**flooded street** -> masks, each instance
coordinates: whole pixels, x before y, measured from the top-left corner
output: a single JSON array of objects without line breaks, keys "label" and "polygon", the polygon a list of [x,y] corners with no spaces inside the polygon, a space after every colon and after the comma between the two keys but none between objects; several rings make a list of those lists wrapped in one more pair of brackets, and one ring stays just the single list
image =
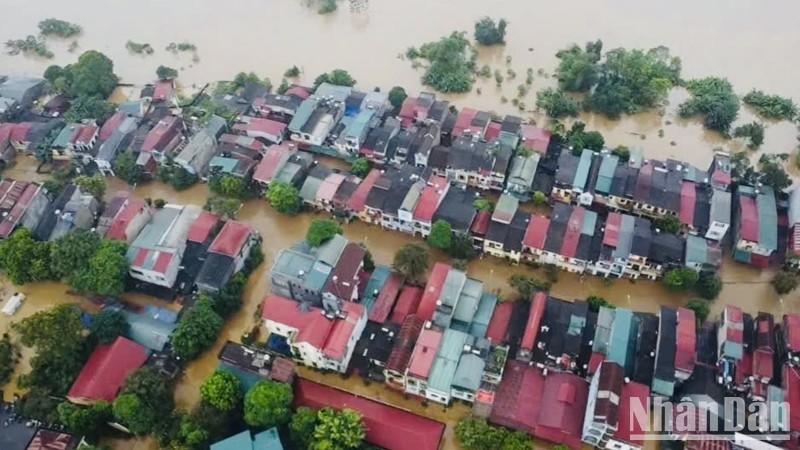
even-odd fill
[{"label": "flooded street", "polygon": [[[403,86],[411,95],[425,89],[410,62],[397,57],[407,49],[459,30],[472,32],[474,21],[485,15],[510,20],[506,46],[480,50],[478,66],[486,64],[503,72],[511,68],[519,75],[496,88],[494,80],[478,80],[471,94],[447,96],[458,108],[468,106],[504,114],[522,115],[544,125],[547,119],[533,110],[536,91],[555,84],[553,77],[536,75],[529,93],[521,100],[529,109],[522,113],[509,103],[501,104],[500,97],[514,98],[528,68],[550,74],[557,64],[556,51],[571,44],[601,38],[607,50],[617,47],[648,48],[663,44],[683,60],[683,77],[727,76],[741,95],[754,88],[800,100],[800,86],[789,62],[800,46],[800,29],[796,25],[800,1],[776,0],[766,5],[748,0],[731,0],[725,3],[682,0],[663,2],[568,0],[557,2],[511,0],[370,1],[366,13],[350,13],[347,1],[340,1],[337,13],[320,17],[308,0],[224,1],[86,0],[77,8],[74,2],[0,0],[0,42],[37,33],[36,23],[49,16],[80,24],[85,31],[77,40],[81,51],[96,49],[110,56],[123,83],[142,84],[153,80],[156,67],[162,64],[180,69],[179,81],[188,87],[231,77],[239,71],[254,71],[278,84],[284,71],[295,64],[303,71],[300,82],[311,83],[318,74],[337,68],[349,70],[362,90]],[[250,278],[241,312],[228,319],[216,346],[189,366],[175,393],[178,406],[188,410],[199,401],[199,385],[218,366],[217,354],[227,340],[237,341],[254,322],[254,311],[269,289],[266,273],[278,252],[304,237],[308,224],[318,216],[307,214],[288,218],[277,213],[263,199],[246,202],[238,217],[260,230],[266,261]],[[685,90],[672,90],[666,110],[613,121],[592,114],[580,117],[590,128],[604,133],[607,146],[642,146],[648,158],[678,158],[705,169],[716,147],[742,151],[743,144],[705,131],[699,121],[678,119],[677,106],[688,97]],[[603,279],[560,272],[551,294],[564,300],[599,295],[619,306],[641,311],[657,312],[660,305],[680,306],[686,297],[668,292],[660,283],[619,280],[607,285]],[[711,307],[714,315],[726,304],[736,305],[753,315],[762,310],[779,316],[785,311],[800,311],[800,291],[779,299],[769,283],[772,273],[736,264],[727,256],[720,274],[725,288]],[[17,287],[0,278],[1,300],[18,291],[29,297],[14,317],[0,316],[0,332],[7,331],[11,323],[58,303],[77,303],[91,311],[97,307],[78,297],[66,295],[66,286],[55,282]],[[377,264],[391,264],[394,252],[417,238],[354,222],[343,227],[347,238],[367,244]],[[506,281],[511,274],[535,272],[526,266],[512,266],[490,256],[470,262],[467,273],[507,299],[515,298]],[[78,56],[67,51],[69,41],[50,40],[54,60],[0,54],[0,74],[40,75],[49,64],[71,64]],[[324,376],[301,370],[304,376],[418,411],[419,403],[407,401],[375,384],[368,386],[354,377],[344,380],[337,375]],[[209,193],[203,184],[178,193],[166,184],[153,183],[137,186],[133,196],[203,206]],[[766,140],[760,152],[787,153],[796,150],[798,130],[792,123],[767,123]],[[50,176],[35,174],[35,162],[19,157],[17,166],[4,172],[6,177],[44,181]],[[195,43],[200,62],[193,62],[191,54],[173,55],[163,49],[171,42]],[[127,40],[151,44],[156,51],[152,56],[131,55],[124,47]],[[154,450],[152,440],[112,441],[114,449]],[[107,197],[122,189],[131,189],[120,180],[108,178]],[[442,407],[433,406],[418,412],[443,421]],[[742,108],[738,124],[753,120],[752,113]],[[457,448],[449,426],[444,448]],[[141,295],[124,298],[139,303],[158,302]],[[13,382],[5,390],[7,400],[18,391]],[[433,252],[432,260],[446,260],[445,254]],[[467,408],[457,405],[455,414],[468,414]],[[27,364],[19,364],[16,375],[27,370]]]},{"label": "flooded street", "polygon": [[[270,78],[276,86],[286,69],[296,64],[303,72],[300,81],[309,83],[319,74],[338,67],[348,70],[364,90],[402,85],[412,94],[421,91],[420,72],[411,68],[410,62],[397,57],[407,49],[458,30],[472,33],[474,21],[485,15],[510,20],[506,46],[481,49],[478,63],[504,72],[510,67],[518,74],[515,80],[507,79],[499,89],[492,80],[478,80],[471,94],[448,96],[459,107],[470,106],[501,113],[516,113],[543,123],[544,117],[530,111],[520,113],[511,103],[501,104],[500,97],[514,98],[528,68],[550,74],[557,65],[556,52],[567,45],[602,38],[606,50],[617,47],[646,48],[663,45],[682,59],[684,79],[713,75],[728,77],[740,95],[754,88],[800,100],[800,86],[787,64],[800,45],[800,32],[793,20],[800,12],[800,2],[777,0],[766,6],[747,0],[720,3],[684,0],[646,5],[634,0],[611,0],[600,3],[589,0],[572,0],[557,2],[498,0],[491,2],[468,0],[390,2],[371,0],[365,13],[351,13],[348,1],[339,1],[339,11],[320,17],[312,0],[263,1],[175,0],[170,2],[118,0],[113,2],[86,1],[81,9],[68,2],[38,0],[35,9],[22,0],[0,0],[0,7],[13,13],[0,15],[0,42],[36,33],[38,21],[50,16],[80,24],[85,31],[77,40],[81,51],[95,48],[110,56],[123,83],[141,84],[153,80],[156,67],[162,64],[180,69],[179,81],[188,86],[229,78],[239,71],[252,71]],[[654,112],[613,122],[593,115],[580,118],[605,135],[608,145],[642,146],[651,158],[676,157],[705,168],[715,146],[742,149],[741,142],[723,140],[718,134],[705,132],[698,121],[677,120],[675,112],[687,93],[675,89],[663,117]],[[78,56],[67,51],[70,42],[53,40],[48,43],[56,56],[51,60],[0,54],[0,73],[40,75],[49,64],[69,64]],[[795,126],[785,123],[768,124],[763,151],[774,153],[792,152],[797,146]],[[195,43],[199,62],[193,62],[191,54],[174,55],[164,50],[171,41]],[[521,101],[531,110],[535,104],[535,92],[554,83],[553,78],[536,75],[532,88]],[[127,40],[151,44],[156,53],[149,56],[132,55],[125,47]],[[738,124],[752,120],[752,115],[743,109]]]}]

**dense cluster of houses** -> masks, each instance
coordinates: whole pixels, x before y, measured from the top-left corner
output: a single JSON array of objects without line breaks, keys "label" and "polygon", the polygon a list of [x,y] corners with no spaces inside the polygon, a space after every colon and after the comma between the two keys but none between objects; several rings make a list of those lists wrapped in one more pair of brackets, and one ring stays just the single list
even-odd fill
[{"label": "dense cluster of houses", "polygon": [[[649,398],[690,399],[702,408],[718,405],[710,420],[731,421],[738,418],[724,416],[724,398],[734,396],[750,401],[787,402],[791,412],[800,407],[800,370],[796,354],[800,349],[800,314],[786,314],[780,321],[763,311],[754,317],[733,306],[726,306],[720,316],[699,325],[692,309],[663,307],[655,314],[603,306],[594,310],[583,300],[567,301],[539,292],[528,302],[506,303],[484,289],[483,283],[444,263],[435,263],[424,288],[404,284],[403,278],[382,265],[368,274],[363,267],[363,251],[346,251],[358,246],[339,236],[316,248],[303,242],[280,253],[270,273],[272,293],[265,298],[261,311],[269,349],[310,367],[344,373],[351,370],[412,397],[445,405],[459,399],[473,405],[473,413],[491,422],[577,449],[583,442],[600,448],[634,450],[643,447],[643,423],[631,419],[630,405],[648,405]],[[793,439],[774,445],[797,449],[800,436],[800,414],[767,416],[772,432],[790,433]],[[670,436],[678,441],[686,437],[676,431]],[[690,440],[687,447],[701,449],[702,445]],[[719,448],[730,448],[730,443],[722,440]]]}]

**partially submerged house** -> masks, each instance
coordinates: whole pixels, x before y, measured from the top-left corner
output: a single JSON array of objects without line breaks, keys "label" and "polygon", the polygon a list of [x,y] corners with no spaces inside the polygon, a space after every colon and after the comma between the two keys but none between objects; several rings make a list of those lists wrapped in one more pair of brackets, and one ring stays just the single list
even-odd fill
[{"label": "partially submerged house", "polygon": [[250,226],[242,222],[227,220],[208,249],[208,253],[196,280],[196,284],[199,290],[206,292],[217,292],[238,272],[243,268],[252,248],[258,240],[258,235]]},{"label": "partially submerged house", "polygon": [[211,159],[216,155],[219,139],[227,127],[226,121],[220,117],[215,115],[210,118],[208,122],[198,133],[191,137],[185,147],[174,157],[174,162],[182,167],[191,174],[195,174],[202,177],[207,175]]},{"label": "partially submerged house", "polygon": [[99,345],[92,354],[67,394],[67,399],[73,403],[88,405],[103,401],[110,403],[114,401],[122,388],[125,381],[132,373],[144,364],[150,354],[146,348],[124,337],[119,337],[111,344]]}]

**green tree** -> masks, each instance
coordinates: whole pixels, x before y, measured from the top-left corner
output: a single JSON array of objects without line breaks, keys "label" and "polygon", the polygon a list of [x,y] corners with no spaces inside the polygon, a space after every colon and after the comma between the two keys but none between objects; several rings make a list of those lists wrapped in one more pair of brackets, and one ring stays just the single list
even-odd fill
[{"label": "green tree", "polygon": [[92,195],[98,199],[102,199],[106,191],[106,179],[101,175],[97,174],[91,176],[83,175],[76,178],[73,182],[84,192]]},{"label": "green tree", "polygon": [[20,228],[12,233],[10,237],[0,242],[0,269],[4,270],[7,277],[16,285],[21,285],[31,282],[49,280],[52,276],[51,270],[50,247],[49,242],[35,242],[32,231],[26,228]]},{"label": "green tree", "polygon": [[55,278],[69,281],[87,266],[90,259],[97,251],[100,248],[101,240],[98,234],[88,230],[76,229],[59,238],[50,245],[50,253],[51,269]]},{"label": "green tree", "polygon": [[475,66],[475,51],[463,33],[454,32],[449,36],[441,38],[437,41],[425,43],[418,52],[420,58],[427,60],[429,64],[423,77],[423,83],[443,93],[461,93],[471,91],[474,81],[473,70]]},{"label": "green tree", "polygon": [[764,185],[769,186],[778,193],[791,186],[792,180],[783,168],[783,162],[774,155],[763,154],[760,159],[760,169],[757,175],[757,180]]},{"label": "green tree", "polygon": [[629,161],[630,157],[630,149],[626,146],[621,145],[611,150],[611,154],[617,156],[621,162],[625,162]]},{"label": "green tree", "polygon": [[137,435],[144,435],[153,433],[161,426],[166,418],[170,417],[174,406],[173,391],[173,384],[170,380],[149,368],[140,368],[127,378],[121,392],[120,396],[114,401],[112,409],[115,418]]},{"label": "green tree", "polygon": [[221,411],[202,400],[189,414],[179,418],[179,428],[178,433],[180,440],[193,449],[206,449],[211,443],[219,441],[229,436],[231,430],[241,426],[241,404],[229,412]]},{"label": "green tree", "polygon": [[475,39],[479,44],[488,46],[505,43],[506,28],[508,23],[505,19],[501,19],[496,23],[490,17],[484,17],[475,23]]},{"label": "green tree", "polygon": [[142,168],[136,164],[136,158],[130,150],[126,150],[117,157],[113,165],[113,170],[115,175],[130,185],[135,185],[140,181]]},{"label": "green tree", "polygon": [[701,79],[692,80],[687,83],[686,88],[693,96],[679,106],[679,113],[681,117],[688,118],[698,115],[703,116],[703,123],[706,128],[726,134],[728,133],[732,124],[738,118],[739,100],[735,93],[731,84],[727,79],[716,77],[709,77]]},{"label": "green tree", "polygon": [[60,403],[57,408],[58,417],[60,422],[66,426],[69,431],[79,436],[83,436],[90,440],[95,440],[100,436],[106,422],[110,420],[112,416],[111,405],[103,401],[90,406],[85,407],[66,402]]},{"label": "green tree", "polygon": [[315,219],[309,226],[306,236],[306,240],[311,246],[318,247],[326,242],[338,234],[342,234],[343,231],[337,222],[327,219]]},{"label": "green tree", "polygon": [[388,98],[390,102],[394,108],[399,110],[406,99],[407,95],[405,89],[399,86],[395,86],[389,91]]},{"label": "green tree", "polygon": [[351,87],[355,85],[356,81],[346,70],[340,69],[334,69],[333,71],[319,75],[314,82],[314,86],[317,87],[323,83],[327,83],[339,86],[344,86]]},{"label": "green tree", "polygon": [[226,219],[235,218],[242,205],[241,201],[237,199],[217,196],[212,196],[207,199],[205,206],[204,204],[204,209],[211,212],[219,215]]},{"label": "green tree", "polygon": [[94,50],[90,50],[82,54],[74,65],[66,66],[65,70],[69,73],[68,77],[71,81],[69,91],[72,96],[77,97],[85,96],[90,97],[96,96],[103,99],[107,98],[116,87],[118,82],[118,79],[113,70],[114,66],[112,61],[104,54]]},{"label": "green tree", "polygon": [[129,328],[129,324],[121,312],[114,310],[103,310],[94,317],[90,326],[91,335],[101,344],[109,344],[113,342],[119,337],[127,333]]},{"label": "green tree", "polygon": [[602,41],[599,40],[587,43],[584,49],[576,45],[564,50],[560,50],[556,55],[560,61],[557,69],[555,75],[558,80],[560,88],[568,92],[588,92],[597,82],[599,75],[598,63],[601,58],[602,46]]},{"label": "green tree", "polygon": [[699,277],[698,273],[692,269],[684,267],[669,270],[664,277],[664,283],[668,290],[675,292],[686,291],[693,289],[698,281]]},{"label": "green tree", "polygon": [[431,226],[431,231],[427,239],[428,244],[435,248],[443,250],[447,250],[451,247],[453,235],[451,225],[447,222],[443,220],[439,220]]},{"label": "green tree", "polygon": [[517,291],[521,298],[525,301],[531,300],[534,294],[540,291],[546,291],[550,289],[550,282],[542,281],[534,277],[523,274],[514,274],[508,278],[509,285]]},{"label": "green tree", "polygon": [[114,113],[114,105],[97,96],[78,96],[71,101],[70,108],[65,115],[65,119],[70,122],[80,122],[86,120],[94,120],[101,123]]},{"label": "green tree", "polygon": [[539,191],[535,191],[533,195],[532,200],[535,205],[543,205],[547,204],[548,200],[548,199],[547,195]]},{"label": "green tree", "polygon": [[754,89],[743,97],[743,102],[755,109],[758,115],[764,118],[775,120],[784,120],[793,121],[798,115],[798,108],[791,98],[786,98],[775,95],[769,95],[760,90]]},{"label": "green tree", "polygon": [[82,27],[79,25],[55,18],[49,18],[39,22],[38,25],[40,32],[43,36],[56,36],[62,38],[69,38],[77,35],[82,32]]},{"label": "green tree", "polygon": [[159,80],[172,80],[178,77],[178,72],[176,69],[162,65],[159,65],[156,71],[156,74]]},{"label": "green tree", "polygon": [[292,389],[288,384],[271,381],[260,381],[247,392],[244,402],[244,419],[247,424],[254,427],[269,428],[288,424],[291,418],[291,403],[293,398]]},{"label": "green tree", "polygon": [[584,147],[591,150],[596,151],[601,151],[605,144],[604,138],[601,133],[595,131],[585,132],[583,139]]},{"label": "green tree", "polygon": [[460,420],[456,426],[455,431],[456,437],[461,445],[466,450],[493,450],[497,449],[508,450],[517,450],[532,449],[533,442],[530,436],[522,432],[510,432],[504,428],[491,426],[483,419],[471,417]]},{"label": "green tree", "polygon": [[351,172],[355,175],[361,178],[365,178],[370,171],[370,166],[369,161],[365,158],[361,157],[361,158],[356,159],[353,163],[351,167]]},{"label": "green tree", "polygon": [[295,215],[299,212],[301,204],[301,199],[297,190],[294,186],[281,182],[273,181],[270,186],[267,197],[272,207],[282,214]]},{"label": "green tree", "polygon": [[329,449],[354,449],[359,447],[362,443],[366,434],[366,429],[363,422],[362,417],[358,412],[348,409],[338,411],[328,408],[322,408],[317,415],[317,423],[313,435],[314,441],[312,448],[320,450]]},{"label": "green tree", "polygon": [[451,244],[446,251],[453,258],[465,261],[469,261],[475,257],[475,252],[471,236],[460,234],[455,234],[452,238]]},{"label": "green tree", "polygon": [[685,307],[690,310],[694,311],[696,319],[698,325],[704,323],[710,312],[709,303],[707,300],[699,298],[694,298],[687,300]]},{"label": "green tree", "polygon": [[295,78],[299,77],[300,73],[300,69],[295,65],[285,71],[284,76],[286,78]]},{"label": "green tree", "polygon": [[184,360],[189,361],[193,360],[213,345],[217,338],[224,324],[223,320],[214,310],[211,304],[201,300],[182,317],[172,336],[172,344],[175,355]]},{"label": "green tree", "polygon": [[722,280],[715,274],[706,272],[702,272],[695,287],[695,291],[703,298],[709,300],[713,300],[718,297],[723,287]]},{"label": "green tree", "polygon": [[536,93],[536,107],[544,110],[549,117],[556,119],[567,117],[576,117],[579,112],[579,103],[564,92],[564,91],[551,88],[546,88]]},{"label": "green tree", "polygon": [[126,256],[127,244],[115,241],[103,241],[95,254],[89,259],[88,264],[84,269],[77,273],[71,284],[77,290],[83,292],[90,292],[104,296],[119,296],[124,292],[125,282],[129,270],[130,264]]},{"label": "green tree", "polygon": [[159,167],[156,173],[156,177],[159,181],[170,184],[175,189],[180,191],[187,189],[193,185],[198,181],[197,175],[189,173],[187,170],[180,166],[175,164],[168,158],[167,161]]},{"label": "green tree", "polygon": [[114,417],[127,427],[134,435],[145,435],[150,433],[156,426],[159,419],[153,410],[147,407],[139,396],[132,394],[123,394],[116,398],[112,408]]},{"label": "green tree", "polygon": [[763,144],[764,140],[765,128],[763,124],[756,122],[752,122],[735,128],[733,132],[733,137],[738,138],[745,138],[749,139],[748,148],[752,150],[756,150]]},{"label": "green tree", "polygon": [[394,270],[404,276],[410,283],[419,282],[421,277],[427,270],[429,266],[429,258],[427,249],[419,244],[414,243],[405,245],[395,253],[393,264],[392,266]]},{"label": "green tree", "polygon": [[299,407],[293,416],[289,425],[290,437],[292,442],[298,450],[308,450],[313,440],[313,434],[317,424],[317,412],[307,407]]},{"label": "green tree", "polygon": [[209,186],[212,192],[218,195],[231,198],[244,199],[249,195],[247,184],[243,178],[228,174],[221,175],[217,174],[214,175],[209,183]]},{"label": "green tree", "polygon": [[0,385],[4,385],[10,381],[15,369],[16,364],[19,362],[20,356],[18,344],[11,340],[9,333],[4,333],[0,339]]},{"label": "green tree", "polygon": [[213,306],[214,311],[221,317],[225,318],[240,310],[242,308],[244,291],[247,283],[247,276],[242,272],[235,274],[230,281],[223,286],[213,299],[206,296],[205,297]]},{"label": "green tree", "polygon": [[777,294],[782,295],[790,293],[797,288],[800,283],[800,279],[796,273],[784,270],[776,274],[772,281],[772,284]]},{"label": "green tree", "polygon": [[216,408],[221,411],[230,411],[237,407],[242,401],[242,388],[241,383],[231,372],[217,370],[204,381],[200,388],[201,398]]},{"label": "green tree", "polygon": [[685,227],[682,221],[676,216],[670,214],[661,219],[656,222],[656,226],[660,231],[672,234],[679,234],[683,232]]},{"label": "green tree", "polygon": [[474,200],[473,207],[478,211],[492,212],[494,208],[494,204],[490,201],[486,199],[480,198],[482,199]]},{"label": "green tree", "polygon": [[374,271],[375,267],[375,265],[373,257],[371,253],[367,250],[363,259],[364,269],[365,271],[370,272]]},{"label": "green tree", "polygon": [[602,306],[603,307],[615,308],[615,306],[607,301],[605,298],[595,295],[591,295],[586,300],[590,311],[598,312]]},{"label": "green tree", "polygon": [[604,138],[599,132],[593,131],[588,132],[585,130],[586,124],[580,121],[578,121],[573,123],[572,127],[566,132],[565,139],[567,142],[568,146],[572,148],[574,153],[580,154],[583,149],[589,149],[595,151],[601,151],[605,144]]}]

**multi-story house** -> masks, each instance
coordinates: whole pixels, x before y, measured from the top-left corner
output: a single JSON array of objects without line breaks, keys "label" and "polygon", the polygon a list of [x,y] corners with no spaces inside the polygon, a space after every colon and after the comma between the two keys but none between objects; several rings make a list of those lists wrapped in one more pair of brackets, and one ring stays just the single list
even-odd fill
[{"label": "multi-story house", "polygon": [[671,308],[662,306],[659,313],[658,338],[655,353],[655,359],[654,370],[651,385],[651,390],[654,396],[670,397],[674,394],[676,382],[675,372],[677,325],[677,311]]},{"label": "multi-story house", "polygon": [[718,189],[713,189],[710,204],[709,221],[705,237],[707,239],[719,242],[724,239],[731,224],[731,203],[732,197],[730,192]]},{"label": "multi-story house", "polygon": [[431,322],[427,322],[420,334],[412,353],[406,373],[406,380],[405,393],[421,397],[426,397],[428,382],[432,370],[443,339],[443,333],[432,326]]},{"label": "multi-story house", "polygon": [[98,138],[100,128],[91,121],[84,123],[72,123],[63,128],[56,137],[51,146],[54,159],[69,159],[78,154],[85,154],[92,151]]},{"label": "multi-story house", "polygon": [[419,235],[426,238],[430,233],[433,222],[433,217],[450,188],[449,182],[444,178],[436,176],[431,176],[422,192],[413,212],[414,230],[414,235]]},{"label": "multi-story house", "polygon": [[253,246],[258,242],[259,236],[255,230],[243,222],[228,220],[223,226],[209,247],[207,256],[197,276],[196,283],[199,290],[213,293],[217,292],[238,272],[242,270]]},{"label": "multi-story house", "polygon": [[476,134],[471,137],[463,136],[454,141],[449,152],[446,170],[447,179],[455,183],[474,187],[484,190],[494,190],[501,191],[505,184],[506,176],[513,150],[497,141],[489,143],[481,141]]},{"label": "multi-story house", "polygon": [[585,209],[579,206],[574,206],[558,202],[555,206],[550,222],[540,262],[546,264],[551,264],[573,273],[583,273],[590,262],[596,260],[602,244],[602,234],[600,230],[602,223],[596,212]]},{"label": "multi-story house", "polygon": [[408,368],[414,348],[422,330],[424,325],[423,321],[414,315],[409,315],[404,319],[393,348],[384,370],[384,375],[387,386],[393,389],[404,391],[406,387],[406,372]]},{"label": "multi-story house", "polygon": [[[141,146],[140,153],[147,155],[151,155],[158,163],[167,155],[171,155],[185,140],[185,126],[183,120],[176,116],[166,116],[158,122],[147,134]],[[139,159],[145,162],[141,155]]]},{"label": "multi-story house", "polygon": [[534,181],[540,157],[539,153],[533,153],[526,155],[518,153],[512,160],[506,182],[506,191],[524,201],[530,200]]},{"label": "multi-story house", "polygon": [[590,265],[589,269],[593,275],[608,277],[626,278],[637,279],[650,267],[648,259],[652,240],[651,222],[647,219],[612,212],[607,216],[601,249],[597,261]]},{"label": "multi-story house", "polygon": [[342,373],[346,372],[356,345],[367,323],[366,309],[362,305],[352,302],[343,302],[330,296],[325,296],[322,309],[305,303],[300,303],[271,294],[263,301],[262,314],[265,328],[269,334],[282,337],[291,349],[292,356],[296,361],[313,368],[336,371]]},{"label": "multi-story house", "polygon": [[307,302],[317,306],[321,305],[323,294],[329,278],[337,265],[348,243],[347,239],[337,234],[319,247],[310,247],[307,243],[302,242],[289,249],[282,250],[277,256],[269,275],[271,289],[274,294],[300,302]]},{"label": "multi-story house", "polygon": [[773,189],[767,186],[760,186],[756,188],[749,186],[739,186],[735,194],[736,210],[734,214],[733,229],[734,246],[733,255],[734,260],[763,268],[768,266],[770,258],[778,247],[778,221],[775,195]]},{"label": "multi-story house", "polygon": [[585,206],[590,206],[594,200],[593,190],[594,186],[590,176],[593,167],[600,167],[599,157],[592,151],[585,148],[578,157],[574,155],[567,149],[563,149],[559,159],[551,195],[555,200],[566,203],[576,203]]}]

